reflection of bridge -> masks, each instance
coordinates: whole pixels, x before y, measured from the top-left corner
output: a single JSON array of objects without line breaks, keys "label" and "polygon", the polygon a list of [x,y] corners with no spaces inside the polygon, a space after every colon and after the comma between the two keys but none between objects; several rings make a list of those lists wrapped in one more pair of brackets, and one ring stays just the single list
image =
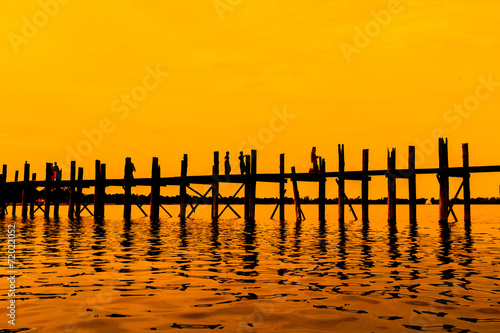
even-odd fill
[{"label": "reflection of bridge", "polygon": [[[304,218],[300,208],[300,198],[297,181],[319,182],[319,220],[325,220],[325,187],[327,178],[337,178],[338,190],[338,220],[344,221],[344,204],[350,204],[345,192],[345,180],[361,180],[362,192],[362,220],[368,222],[368,185],[372,176],[386,176],[388,183],[388,220],[394,223],[396,219],[396,178],[404,178],[409,180],[409,199],[410,221],[416,221],[416,174],[436,174],[440,183],[439,221],[447,221],[450,213],[457,219],[453,210],[453,204],[463,188],[464,206],[464,219],[470,222],[470,173],[500,172],[500,166],[469,166],[468,144],[462,144],[463,167],[449,167],[448,165],[448,152],[447,141],[439,139],[439,168],[415,169],[415,146],[409,146],[408,169],[395,169],[395,148],[388,152],[388,170],[368,170],[368,149],[363,150],[363,163],[361,171],[344,171],[344,145],[338,145],[339,167],[337,172],[326,172],[325,161],[320,158],[319,173],[295,173],[295,167],[291,168],[292,173],[285,173],[284,153],[280,155],[280,172],[276,174],[257,174],[257,152],[253,149],[250,156],[245,156],[246,171],[241,175],[219,175],[219,153],[214,151],[213,175],[201,176],[187,176],[188,159],[186,154],[181,163],[181,175],[177,177],[161,177],[158,158],[153,158],[151,178],[133,178],[133,165],[130,158],[126,158],[124,179],[106,179],[106,165],[96,161],[95,168],[95,179],[83,180],[83,168],[78,168],[78,178],[76,171],[76,162],[71,163],[70,180],[52,181],[52,163],[46,163],[46,180],[36,180],[36,173],[30,181],[30,164],[25,164],[23,181],[18,181],[18,171],[15,172],[15,182],[6,182],[7,166],[3,165],[3,172],[0,176],[0,216],[5,216],[7,205],[12,204],[12,215],[15,215],[17,203],[21,202],[23,218],[28,216],[28,205],[31,216],[40,208],[48,218],[52,203],[54,207],[54,215],[58,217],[61,187],[69,188],[69,206],[68,213],[70,217],[77,216],[85,209],[91,213],[86,204],[82,202],[82,189],[94,187],[94,216],[104,217],[105,191],[106,187],[119,186],[124,188],[124,218],[130,219],[132,200],[131,188],[137,186],[147,186],[151,188],[150,201],[150,215],[152,219],[158,219],[161,208],[168,213],[160,204],[160,188],[167,186],[179,186],[180,211],[178,216],[183,220],[186,216],[186,209],[189,204],[192,209],[187,218],[193,213],[198,205],[194,206],[188,202],[187,189],[191,189],[198,196],[195,201],[212,205],[212,219],[217,220],[226,208],[233,208],[228,204],[219,215],[220,194],[219,183],[236,183],[241,185],[234,197],[244,186],[245,208],[244,219],[255,220],[256,183],[261,182],[270,182],[279,183],[279,202],[275,210],[279,209],[279,220],[285,220],[285,184],[289,178],[293,184],[297,220]],[[449,177],[458,177],[464,179],[455,196],[450,201],[449,192]],[[212,186],[204,195],[189,187],[192,184],[207,184]],[[36,203],[35,190],[40,187],[45,187],[45,201]],[[211,192],[211,198],[206,196]]]}]

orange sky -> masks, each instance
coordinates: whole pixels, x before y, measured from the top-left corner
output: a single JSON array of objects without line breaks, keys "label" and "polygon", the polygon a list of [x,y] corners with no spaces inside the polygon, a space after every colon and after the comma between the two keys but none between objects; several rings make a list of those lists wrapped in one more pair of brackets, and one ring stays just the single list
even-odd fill
[{"label": "orange sky", "polygon": [[[360,170],[362,149],[370,148],[370,169],[385,169],[387,148],[397,147],[398,167],[406,167],[408,145],[417,145],[417,167],[437,167],[436,136],[448,136],[451,166],[461,165],[461,142],[469,142],[471,165],[500,164],[500,141],[498,137],[500,91],[499,2],[491,0],[377,1],[328,0],[302,1],[292,0],[100,1],[8,1],[0,14],[1,56],[2,125],[0,135],[2,153],[0,164],[9,164],[9,180],[27,159],[41,178],[45,162],[59,161],[67,178],[67,161],[74,157],[85,170],[87,179],[93,177],[94,160],[99,159],[108,165],[108,178],[122,177],[125,156],[131,156],[138,170],[136,177],[149,176],[152,156],[159,156],[163,176],[179,175],[182,154],[189,153],[189,174],[210,174],[213,150],[231,151],[233,170],[238,170],[236,155],[240,149],[258,148],[260,172],[278,171],[279,153],[287,153],[287,170],[294,164],[300,173],[309,170],[309,154],[312,146],[318,146],[318,154],[326,158],[328,171],[337,171],[337,143],[345,143],[346,170]],[[473,176],[472,196],[498,196],[500,176]],[[434,176],[417,177],[418,197],[438,196],[438,186]],[[373,180],[369,196],[375,198],[387,195],[385,178]],[[277,187],[260,186],[258,196],[277,196]],[[360,183],[348,182],[346,190],[349,196],[359,196]],[[301,193],[316,197],[316,186],[302,186]],[[398,197],[406,197],[406,183],[398,180]],[[327,196],[336,197],[334,180],[328,182]],[[459,183],[452,182],[452,195]]]}]

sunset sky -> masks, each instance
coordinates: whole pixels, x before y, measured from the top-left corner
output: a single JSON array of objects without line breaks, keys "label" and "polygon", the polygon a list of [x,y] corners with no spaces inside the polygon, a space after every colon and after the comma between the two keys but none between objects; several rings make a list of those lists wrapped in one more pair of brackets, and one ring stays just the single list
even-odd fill
[{"label": "sunset sky", "polygon": [[[210,174],[213,150],[231,153],[233,171],[238,171],[237,155],[240,150],[258,149],[259,172],[278,172],[279,154],[286,153],[287,173],[294,164],[299,172],[307,172],[310,166],[309,154],[313,145],[326,160],[328,171],[337,171],[337,143],[345,144],[346,170],[360,170],[362,149],[370,148],[370,169],[386,169],[387,148],[396,147],[398,158],[397,167],[406,168],[408,145],[417,145],[417,167],[438,167],[437,138],[443,136],[449,139],[450,166],[461,166],[461,143],[469,142],[470,165],[500,165],[499,109],[500,101],[500,2],[491,0],[414,0],[410,1],[298,0],[85,1],[26,0],[5,2],[0,15],[2,112],[0,134],[1,150],[0,164],[9,164],[9,181],[27,159],[41,179],[46,162],[58,161],[63,169],[63,178],[67,178],[69,161],[74,158],[85,170],[85,178],[93,178],[95,158],[107,164],[108,178],[123,177],[124,157],[131,156],[137,169],[136,177],[150,176],[152,156],[159,156],[163,176],[178,176],[183,153],[189,153],[189,174]],[[472,178],[472,196],[499,196],[500,175],[477,175]],[[417,177],[418,197],[438,197],[438,185],[435,176]],[[380,177],[372,182],[370,198],[387,196],[386,179]],[[277,187],[260,186],[257,196],[277,196]],[[351,196],[360,195],[360,183],[347,182],[346,192]],[[304,195],[317,196],[316,185],[300,186]],[[327,196],[335,198],[337,189],[334,180],[327,182]],[[398,197],[406,197],[406,181],[398,182]],[[453,195],[460,183],[453,180],[449,194]]]}]

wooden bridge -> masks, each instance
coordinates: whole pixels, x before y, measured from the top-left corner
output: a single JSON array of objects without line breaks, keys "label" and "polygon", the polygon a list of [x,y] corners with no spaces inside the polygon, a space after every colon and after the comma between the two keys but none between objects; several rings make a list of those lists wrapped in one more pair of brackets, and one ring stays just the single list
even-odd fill
[{"label": "wooden bridge", "polygon": [[[469,166],[468,143],[462,145],[463,166],[459,167],[448,167],[448,145],[446,140],[439,138],[439,168],[415,169],[415,146],[410,146],[408,150],[408,169],[395,169],[396,149],[388,151],[386,170],[369,170],[369,158],[368,149],[363,150],[362,159],[362,169],[358,171],[345,171],[344,146],[338,144],[338,171],[327,172],[325,160],[319,158],[319,173],[295,173],[295,167],[291,167],[291,173],[285,173],[285,161],[284,154],[280,155],[279,173],[273,174],[257,173],[257,150],[252,150],[250,155],[245,155],[245,169],[242,175],[220,175],[219,170],[219,152],[214,152],[212,175],[200,176],[188,176],[188,155],[183,155],[180,176],[174,177],[161,177],[158,158],[153,157],[151,178],[133,178],[133,165],[130,158],[126,158],[124,175],[124,179],[106,179],[106,165],[97,160],[95,164],[95,179],[83,179],[83,168],[76,169],[76,162],[71,162],[70,180],[54,180],[51,162],[46,164],[45,180],[37,180],[33,173],[30,181],[30,165],[25,163],[23,181],[18,181],[19,171],[15,171],[15,182],[7,182],[7,166],[3,164],[3,169],[0,178],[0,217],[5,216],[9,203],[12,207],[12,215],[16,215],[17,203],[21,202],[22,217],[32,215],[39,209],[43,211],[45,217],[49,217],[52,203],[54,216],[59,216],[59,204],[61,187],[69,188],[68,217],[78,217],[85,209],[97,218],[104,218],[106,187],[119,186],[124,188],[124,219],[130,219],[132,203],[132,188],[138,186],[150,186],[150,219],[159,219],[161,208],[170,215],[160,203],[160,188],[167,186],[179,186],[180,209],[179,217],[185,220],[188,204],[187,188],[196,193],[203,203],[211,203],[212,207],[211,218],[216,221],[227,207],[240,217],[228,204],[219,215],[220,194],[219,189],[220,183],[242,184],[233,197],[244,187],[244,219],[255,220],[256,185],[260,182],[279,183],[279,201],[272,215],[279,209],[279,220],[285,220],[285,183],[291,179],[293,186],[296,218],[299,222],[304,216],[300,208],[300,197],[297,182],[317,182],[319,186],[318,215],[320,221],[325,219],[325,187],[327,178],[335,178],[338,185],[338,220],[343,222],[345,217],[345,205],[351,205],[345,193],[345,180],[357,180],[361,182],[362,192],[362,221],[369,221],[369,201],[368,196],[369,182],[373,176],[383,176],[387,178],[388,190],[388,222],[396,223],[396,178],[408,179],[410,221],[415,222],[417,218],[416,174],[437,174],[440,188],[439,213],[439,221],[447,221],[450,213],[457,219],[452,207],[463,188],[464,221],[470,222],[470,173],[500,172],[500,166]],[[82,203],[82,189],[94,187],[94,212],[89,211],[88,203]],[[462,183],[456,195],[450,200],[449,189],[449,177],[462,178]],[[190,184],[210,184],[210,188],[204,195],[191,188]],[[45,189],[44,202],[35,202],[35,190],[41,187]],[[191,210],[187,217],[194,213],[197,207],[189,203]],[[8,203],[7,197],[13,198]],[[207,197],[211,191],[211,198]],[[354,210],[350,207],[355,217]]]}]

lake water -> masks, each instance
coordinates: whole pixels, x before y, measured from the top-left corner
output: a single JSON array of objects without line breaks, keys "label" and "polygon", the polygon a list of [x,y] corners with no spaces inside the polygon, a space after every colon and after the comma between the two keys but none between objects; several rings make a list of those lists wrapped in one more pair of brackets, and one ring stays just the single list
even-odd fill
[{"label": "lake water", "polygon": [[[388,227],[386,206],[370,206],[371,223],[365,225],[360,221],[347,221],[341,226],[337,221],[336,206],[327,206],[327,223],[317,221],[317,206],[303,206],[306,220],[298,224],[293,220],[293,206],[287,206],[287,222],[269,219],[274,206],[258,206],[255,224],[232,218],[229,210],[217,224],[208,220],[210,208],[204,207],[191,218],[182,223],[178,218],[165,218],[153,223],[133,207],[134,218],[129,223],[122,220],[122,206],[106,206],[106,220],[100,222],[86,216],[78,220],[37,218],[24,220],[8,216],[0,222],[3,273],[0,284],[0,332],[80,332],[140,332],[144,331],[193,332],[213,331],[238,332],[500,332],[500,206],[472,206],[472,225],[467,226],[461,221],[444,226],[438,224],[438,206],[418,206],[418,224],[411,226],[407,218],[407,206],[398,206],[397,228]],[[17,279],[16,326],[9,325],[7,316],[8,296],[6,231],[13,222],[16,226],[17,246],[16,261]],[[171,213],[178,213],[178,206],[166,206]],[[455,206],[459,217],[462,206]],[[354,207],[360,216],[360,207]],[[346,208],[346,217],[352,217]]]}]

